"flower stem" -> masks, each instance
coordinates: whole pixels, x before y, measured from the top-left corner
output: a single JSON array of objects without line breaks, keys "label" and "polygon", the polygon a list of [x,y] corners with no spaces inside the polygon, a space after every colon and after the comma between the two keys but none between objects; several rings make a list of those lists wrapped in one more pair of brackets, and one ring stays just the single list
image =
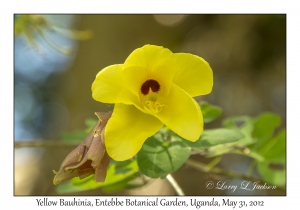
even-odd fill
[{"label": "flower stem", "polygon": [[184,196],[185,195],[183,191],[176,181],[172,176],[171,174],[168,174],[166,178],[167,178],[167,179],[174,189],[176,191],[177,195],[182,196]]}]

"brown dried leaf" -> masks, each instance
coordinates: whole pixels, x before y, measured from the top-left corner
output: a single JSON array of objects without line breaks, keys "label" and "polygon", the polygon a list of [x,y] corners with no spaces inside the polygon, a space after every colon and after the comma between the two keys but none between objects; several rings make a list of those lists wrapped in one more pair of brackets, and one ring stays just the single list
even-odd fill
[{"label": "brown dried leaf", "polygon": [[95,112],[99,120],[81,144],[78,145],[74,150],[69,153],[62,163],[58,172],[54,171],[55,175],[53,182],[56,185],[62,181],[76,177],[84,178],[92,174],[95,174],[95,182],[103,182],[105,181],[107,169],[110,161],[110,158],[106,152],[104,142],[104,129],[112,113],[110,112],[102,113],[104,112]]}]

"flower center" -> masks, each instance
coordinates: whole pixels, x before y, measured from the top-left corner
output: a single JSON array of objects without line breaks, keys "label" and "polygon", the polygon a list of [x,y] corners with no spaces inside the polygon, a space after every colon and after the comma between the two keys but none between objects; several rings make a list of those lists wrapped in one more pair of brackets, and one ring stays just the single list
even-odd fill
[{"label": "flower center", "polygon": [[162,104],[158,101],[156,101],[148,100],[147,102],[146,100],[144,107],[148,112],[148,113],[152,114],[156,114],[160,112],[161,111],[163,106],[166,106]]},{"label": "flower center", "polygon": [[160,84],[155,80],[150,79],[146,81],[142,84],[141,89],[141,91],[143,95],[147,95],[149,92],[151,87],[152,92],[158,92],[160,89]]}]

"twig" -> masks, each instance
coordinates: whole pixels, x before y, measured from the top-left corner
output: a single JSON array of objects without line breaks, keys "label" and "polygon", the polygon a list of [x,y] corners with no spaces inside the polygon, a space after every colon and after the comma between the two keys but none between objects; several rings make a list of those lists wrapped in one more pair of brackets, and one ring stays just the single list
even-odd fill
[{"label": "twig", "polygon": [[33,141],[23,141],[15,142],[14,145],[15,148],[30,147],[73,147],[77,146],[80,142],[81,141],[75,140],[71,140],[67,142],[66,141],[62,141],[56,140],[58,141],[48,140],[37,140]]},{"label": "twig", "polygon": [[222,157],[223,156],[217,156],[217,157],[213,159],[210,163],[206,164],[206,166],[205,166],[207,170],[211,170],[213,168],[221,161]]},{"label": "twig", "polygon": [[[196,169],[208,173],[206,172],[212,173],[217,175],[221,175],[233,178],[235,178],[247,180],[254,182],[266,183],[265,182],[265,181],[256,177],[246,175],[238,173],[232,171],[226,170],[216,167],[210,169],[209,170],[205,164],[191,159],[189,159],[184,163],[187,164],[187,165]],[[276,186],[276,189],[283,191],[287,190],[285,188]]]},{"label": "twig", "polygon": [[204,172],[208,172],[220,175],[222,175],[235,178],[244,179],[250,179],[250,180],[255,182],[259,181],[263,181],[255,177],[249,177],[246,175],[240,174],[232,171],[221,169],[217,167],[216,167],[209,169],[207,168],[205,164],[191,159],[189,159],[184,163],[194,168]]},{"label": "twig", "polygon": [[[243,179],[255,182],[261,182],[261,183],[265,182],[265,181],[256,177],[250,176],[252,175],[246,174],[246,175],[227,170],[226,170],[216,167],[211,168],[206,165],[203,163],[190,159],[189,159],[184,163],[187,164],[187,165],[196,169],[207,173],[207,172],[218,175],[221,175],[233,178]],[[14,144],[14,148],[31,147],[75,147],[81,142],[77,140],[59,141],[61,140],[37,140],[35,141],[25,141],[15,142]],[[183,191],[171,175],[169,174],[166,178],[170,183],[173,187],[178,195],[184,195]],[[286,189],[283,187],[275,187],[279,190],[285,191]],[[218,161],[217,159],[216,162]]]},{"label": "twig", "polygon": [[246,173],[247,177],[250,177],[252,174],[257,163],[257,161],[255,160],[253,160],[248,168],[247,172]]},{"label": "twig", "polygon": [[184,196],[185,195],[183,191],[176,181],[172,176],[171,174],[168,174],[166,178],[167,178],[167,179],[174,189],[176,191],[177,195],[182,196]]}]

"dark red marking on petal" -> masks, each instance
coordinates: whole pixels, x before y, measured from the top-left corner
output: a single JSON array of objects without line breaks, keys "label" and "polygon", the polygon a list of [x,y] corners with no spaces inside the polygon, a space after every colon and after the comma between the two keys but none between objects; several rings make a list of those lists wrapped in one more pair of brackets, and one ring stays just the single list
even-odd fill
[{"label": "dark red marking on petal", "polygon": [[153,92],[158,92],[160,89],[160,84],[155,80],[153,80],[151,79],[146,81],[142,84],[141,89],[142,94],[146,95],[149,93],[150,87]]}]

